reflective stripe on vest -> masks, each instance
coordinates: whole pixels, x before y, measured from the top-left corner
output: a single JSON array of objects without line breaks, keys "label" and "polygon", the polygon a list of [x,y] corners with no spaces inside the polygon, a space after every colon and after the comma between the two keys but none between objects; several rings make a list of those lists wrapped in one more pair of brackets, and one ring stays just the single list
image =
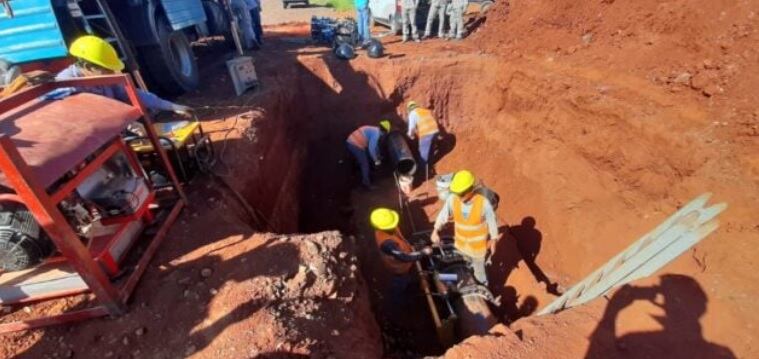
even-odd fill
[{"label": "reflective stripe on vest", "polygon": [[360,148],[365,149],[368,147],[368,140],[363,131],[370,128],[373,126],[363,126],[351,133],[347,140],[350,144],[351,143]]},{"label": "reflective stripe on vest", "polygon": [[414,111],[416,111],[418,118],[417,127],[417,131],[420,139],[423,137],[434,134],[438,132],[438,125],[435,120],[432,113],[429,109],[418,108]]},{"label": "reflective stripe on vest", "polygon": [[481,258],[486,256],[488,231],[487,225],[484,219],[484,204],[485,198],[476,193],[472,199],[472,206],[468,217],[464,218],[462,201],[458,196],[454,196],[452,201],[453,207],[454,226],[455,234],[455,246],[457,250],[464,254],[472,257]]},{"label": "reflective stripe on vest", "polygon": [[394,273],[399,274],[403,274],[408,272],[413,264],[410,262],[402,262],[396,259],[392,256],[381,251],[381,248],[384,243],[389,240],[395,242],[400,250],[405,253],[409,253],[412,252],[412,248],[402,237],[398,230],[393,233],[388,233],[384,231],[376,230],[375,235],[376,242],[382,256],[382,260],[387,268]]}]

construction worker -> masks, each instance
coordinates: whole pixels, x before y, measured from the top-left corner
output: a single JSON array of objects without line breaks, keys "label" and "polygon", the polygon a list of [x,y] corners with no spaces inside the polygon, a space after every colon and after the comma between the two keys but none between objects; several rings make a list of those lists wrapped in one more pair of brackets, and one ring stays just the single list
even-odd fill
[{"label": "construction worker", "polygon": [[423,38],[427,38],[431,37],[432,26],[434,21],[437,16],[438,19],[438,30],[437,37],[441,38],[445,38],[446,35],[444,31],[446,14],[446,9],[449,3],[449,0],[430,0],[430,8],[428,14],[425,31]]},{"label": "construction worker", "polygon": [[[431,236],[431,240],[435,245],[440,242],[439,232],[452,216],[454,224],[454,247],[470,265],[474,272],[475,279],[483,285],[488,285],[485,269],[489,249],[491,254],[494,252],[494,245],[499,236],[495,214],[492,205],[485,196],[475,192],[475,176],[469,170],[462,170],[455,173],[451,182],[450,190],[453,195],[449,196],[437,217]],[[490,246],[487,245],[490,238]]]},{"label": "construction worker", "polygon": [[381,160],[379,152],[379,144],[381,137],[390,131],[391,125],[390,121],[386,120],[381,120],[378,126],[361,126],[350,134],[346,141],[348,149],[355,157],[361,169],[362,181],[362,185],[369,190],[373,188],[369,176],[369,164],[366,152],[376,166],[381,165]]},{"label": "construction worker", "polygon": [[396,318],[404,314],[403,310],[405,298],[404,293],[410,280],[409,274],[412,263],[432,253],[432,247],[426,247],[419,251],[414,251],[410,244],[405,240],[398,227],[399,223],[399,215],[396,211],[385,208],[377,208],[370,214],[370,221],[375,230],[375,240],[380,250],[385,267],[392,275],[389,292],[391,305],[388,311],[391,316]]},{"label": "construction worker", "polygon": [[[69,51],[71,55],[77,58],[77,62],[71,65],[57,74],[55,79],[60,80],[114,74],[120,73],[125,67],[124,63],[120,60],[116,51],[109,43],[98,37],[90,35],[86,35],[76,39],[71,45]],[[157,111],[170,111],[186,117],[193,116],[191,107],[181,105],[162,99],[156,95],[145,90],[137,89],[137,93],[142,103],[147,109]],[[130,102],[126,90],[123,86],[114,85],[112,86],[95,86],[83,88],[67,89],[98,94],[125,102]],[[66,95],[60,91],[60,96]],[[53,93],[52,97],[57,96]]]},{"label": "construction worker", "polygon": [[426,247],[420,251],[414,251],[410,244],[405,239],[398,228],[399,220],[399,215],[396,211],[385,208],[378,208],[373,210],[370,216],[370,221],[375,230],[375,239],[379,249],[383,256],[383,261],[387,269],[396,274],[404,274],[408,272],[412,264],[424,256],[432,253],[432,247]]},{"label": "construction worker", "polygon": [[456,40],[460,40],[463,38],[464,28],[464,24],[463,17],[465,12],[468,5],[468,0],[451,0],[450,9],[451,12],[450,17],[450,29],[449,38],[452,38]]},{"label": "construction worker", "polygon": [[414,139],[416,133],[419,138],[419,150],[422,163],[426,171],[427,179],[429,176],[430,158],[430,154],[434,139],[439,131],[438,125],[431,111],[425,108],[419,107],[415,101],[409,101],[407,105],[408,117],[408,129],[407,134],[409,138]]},{"label": "construction worker", "polygon": [[419,1],[420,0],[401,0],[401,4],[402,30],[402,42],[407,42],[409,35],[409,29],[411,32],[411,36],[415,42],[419,42],[419,36],[417,27],[416,22],[416,13]]}]

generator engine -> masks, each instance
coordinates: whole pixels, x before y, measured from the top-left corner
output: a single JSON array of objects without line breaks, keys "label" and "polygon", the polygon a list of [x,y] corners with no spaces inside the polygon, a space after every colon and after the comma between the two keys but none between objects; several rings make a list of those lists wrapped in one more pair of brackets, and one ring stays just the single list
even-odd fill
[{"label": "generator engine", "polygon": [[[113,233],[115,226],[108,224],[109,219],[131,215],[140,208],[148,198],[150,191],[145,179],[132,171],[125,153],[118,153],[112,157],[76,188],[70,196],[60,202],[59,208],[77,234],[86,242],[100,236]],[[26,269],[35,265],[55,252],[55,246],[25,206],[14,202],[0,202],[0,269],[9,271]],[[75,172],[66,176],[74,176]]]}]

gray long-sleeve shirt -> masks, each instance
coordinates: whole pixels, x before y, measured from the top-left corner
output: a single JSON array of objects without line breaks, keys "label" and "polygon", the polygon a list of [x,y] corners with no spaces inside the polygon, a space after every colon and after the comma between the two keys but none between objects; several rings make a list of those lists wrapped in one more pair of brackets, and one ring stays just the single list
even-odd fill
[{"label": "gray long-sleeve shirt", "polygon": [[[489,231],[490,239],[494,239],[498,238],[498,228],[495,214],[491,203],[486,198],[483,202],[483,216]],[[450,195],[447,199],[443,207],[438,214],[437,218],[434,225],[434,229],[438,230],[449,221],[453,213],[453,200],[455,195]],[[472,209],[472,202],[468,203],[462,203],[462,210],[464,217],[468,218]]]},{"label": "gray long-sleeve shirt", "polygon": [[[137,93],[143,105],[149,110],[168,111],[173,111],[181,107],[169,101],[165,100],[150,92],[139,89],[137,89]],[[77,88],[78,91],[88,92],[115,99],[124,102],[130,102],[124,86],[114,85],[112,86],[96,86]],[[81,70],[75,63],[68,67],[57,74],[55,80],[64,80],[85,77]]]}]

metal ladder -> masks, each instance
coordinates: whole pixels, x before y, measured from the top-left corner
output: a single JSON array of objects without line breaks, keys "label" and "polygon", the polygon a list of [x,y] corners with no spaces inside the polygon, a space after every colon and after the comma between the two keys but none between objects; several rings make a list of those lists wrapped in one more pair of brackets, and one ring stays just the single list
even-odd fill
[{"label": "metal ladder", "polygon": [[79,4],[82,0],[68,0],[68,8],[73,17],[81,19],[82,25],[88,34],[97,35],[104,34],[103,39],[112,44],[117,49],[121,60],[125,63],[127,68],[133,76],[138,86],[143,89],[148,89],[139,71],[139,67],[133,50],[126,40],[106,1],[102,0],[92,0],[97,8],[97,12],[90,14],[85,13],[83,9]]},{"label": "metal ladder", "polygon": [[719,225],[716,217],[728,207],[724,202],[708,207],[704,207],[712,194],[706,192],[682,208],[652,231],[641,238],[587,277],[567,291],[560,297],[540,311],[538,315],[552,314],[573,307],[581,305],[599,297],[618,287],[638,279],[650,276],[681,255],[690,248],[717,229]]}]

